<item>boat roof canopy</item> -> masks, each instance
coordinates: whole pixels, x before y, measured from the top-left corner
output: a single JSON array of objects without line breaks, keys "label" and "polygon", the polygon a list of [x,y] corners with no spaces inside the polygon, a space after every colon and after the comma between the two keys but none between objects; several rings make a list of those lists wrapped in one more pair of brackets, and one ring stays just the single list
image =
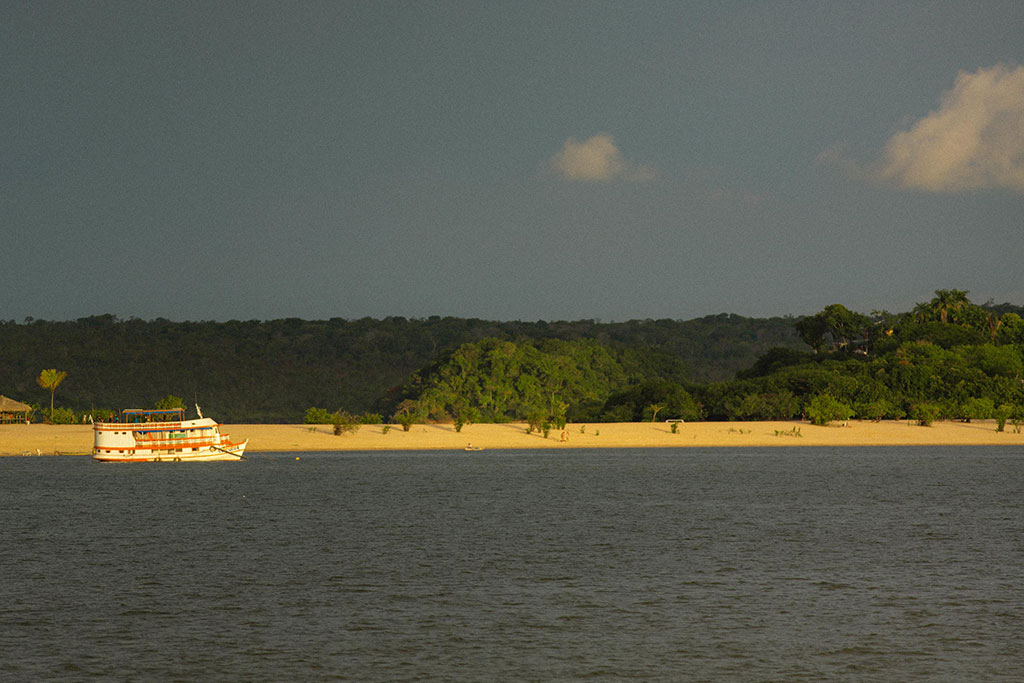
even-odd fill
[{"label": "boat roof canopy", "polygon": [[175,409],[123,409],[121,421],[134,423],[145,422],[178,421],[184,418],[185,408],[179,408]]}]

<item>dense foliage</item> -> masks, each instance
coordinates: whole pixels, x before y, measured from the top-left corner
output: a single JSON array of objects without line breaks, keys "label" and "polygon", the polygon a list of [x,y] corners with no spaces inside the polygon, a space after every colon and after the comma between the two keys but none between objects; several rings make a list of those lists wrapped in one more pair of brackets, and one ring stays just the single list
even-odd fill
[{"label": "dense foliage", "polygon": [[[1005,304],[1002,312],[969,303],[965,291],[939,290],[933,300],[904,315],[855,313],[836,303],[819,313],[795,321],[794,329],[812,350],[804,351],[782,347],[771,349],[731,380],[696,385],[658,372],[611,373],[591,361],[596,345],[566,345],[555,347],[550,358],[531,346],[486,342],[466,345],[431,371],[426,382],[416,375],[403,408],[425,419],[481,420],[526,419],[605,421],[630,421],[654,419],[739,419],[752,420],[806,418],[819,424],[856,417],[875,420],[910,417],[925,425],[936,419],[1022,419],[1020,407],[1024,401],[1024,325],[1018,309]],[[511,389],[497,411],[488,388],[494,386],[538,388],[536,400],[525,399]],[[584,368],[577,377],[589,377],[586,390],[551,370]],[[492,359],[496,352],[514,355],[516,362],[501,365]]]},{"label": "dense foliage", "polygon": [[0,322],[0,393],[44,405],[50,383],[37,381],[40,372],[66,372],[53,419],[72,419],[83,411],[149,406],[161,397],[202,404],[207,413],[226,421],[326,421],[343,431],[360,422],[388,419],[406,426],[424,420],[467,422],[525,420],[536,426],[574,421],[626,421],[664,419],[787,419],[801,417],[820,423],[857,417],[862,419],[911,418],[925,425],[936,419],[996,419],[1000,425],[1024,421],[1024,309],[1009,304],[977,306],[960,290],[938,290],[934,299],[905,314],[856,313],[837,303],[810,317],[760,320],[718,315],[691,321],[504,323],[450,318],[305,321],[296,319],[218,323],[122,320],[106,315],[69,322]]},{"label": "dense foliage", "polygon": [[309,321],[294,319],[263,321],[189,322],[122,320],[108,314],[71,321],[0,321],[0,393],[43,408],[49,405],[50,393],[35,382],[42,369],[55,368],[68,374],[56,394],[57,404],[80,413],[93,409],[98,414],[127,407],[147,407],[168,394],[183,397],[186,406],[198,402],[207,414],[225,421],[298,422],[311,405],[358,414],[377,412],[392,415],[400,387],[408,383],[411,373],[422,371],[464,344],[494,338],[509,341],[528,339],[539,345],[555,339],[571,342],[591,340],[611,349],[632,348],[643,376],[664,376],[678,382],[683,368],[691,381],[727,380],[773,346],[797,347],[800,343],[790,318],[753,319],[724,314],[686,321],[652,320],[606,323],[589,320],[570,322],[503,322],[439,317]]},{"label": "dense foliage", "polygon": [[[878,312],[870,316],[854,313],[836,304],[816,315],[801,319],[795,326],[813,353],[802,353],[787,349],[775,349],[762,356],[749,370],[739,373],[735,381],[709,384],[700,394],[705,416],[714,419],[782,417],[834,415],[827,419],[846,419],[851,416],[872,419],[911,417],[924,424],[936,419],[969,419],[998,418],[1001,413],[1019,416],[1024,397],[1024,324],[1020,316],[1022,309],[1005,304],[1001,307],[973,305],[962,290],[938,290],[934,299],[901,316]],[[786,410],[773,412],[770,408],[779,396],[793,396],[798,400]]]},{"label": "dense foliage", "polygon": [[413,375],[395,412],[413,412],[420,419],[443,420],[451,418],[458,424],[469,422],[502,422],[522,418],[538,428],[546,421],[562,427],[567,420],[593,420],[602,414],[609,397],[622,388],[666,376],[681,380],[683,376],[682,363],[673,357],[624,347],[614,349],[592,340],[570,341],[551,339],[536,344],[529,340],[507,341],[491,338],[462,346],[427,371]]}]

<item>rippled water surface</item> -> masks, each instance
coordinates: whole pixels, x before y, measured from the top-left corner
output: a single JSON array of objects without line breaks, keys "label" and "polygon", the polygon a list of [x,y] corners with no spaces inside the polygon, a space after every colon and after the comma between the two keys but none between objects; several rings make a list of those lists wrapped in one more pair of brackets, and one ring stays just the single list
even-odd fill
[{"label": "rippled water surface", "polygon": [[259,454],[242,463],[100,464],[85,458],[4,458],[0,463],[0,675],[5,680],[104,678],[142,680],[624,680],[1019,680],[1024,666],[1024,454],[1001,448],[781,449],[439,453]]}]

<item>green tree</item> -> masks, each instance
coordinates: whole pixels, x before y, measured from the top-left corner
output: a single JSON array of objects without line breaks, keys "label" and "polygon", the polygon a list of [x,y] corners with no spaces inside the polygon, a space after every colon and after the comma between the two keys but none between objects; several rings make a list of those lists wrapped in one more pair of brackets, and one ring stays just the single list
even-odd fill
[{"label": "green tree", "polygon": [[332,414],[333,431],[334,435],[340,435],[348,433],[353,433],[359,429],[360,425],[358,417],[355,416],[346,411],[340,411]]},{"label": "green tree", "polygon": [[56,408],[51,412],[50,421],[54,424],[73,424],[75,421],[75,414],[70,408]]},{"label": "green tree", "polygon": [[157,401],[155,405],[156,409],[183,409],[184,407],[183,398],[171,395],[167,395],[167,396]]},{"label": "green tree", "polygon": [[416,423],[420,418],[421,414],[421,409],[416,401],[409,399],[405,399],[398,407],[393,417],[396,422],[401,425],[405,432],[410,431],[412,425]]},{"label": "green tree", "polygon": [[1014,415],[1015,410],[1014,406],[1007,404],[1001,404],[994,410],[993,415],[997,423],[996,432],[1004,432],[1006,421]]},{"label": "green tree", "polygon": [[831,304],[816,315],[803,318],[795,324],[795,328],[801,339],[819,353],[830,340],[834,350],[848,350],[852,342],[868,338],[869,332],[873,324],[868,316],[851,311],[841,304]]},{"label": "green tree", "polygon": [[802,318],[796,323],[794,327],[801,339],[817,353],[821,352],[826,344],[826,335],[828,328],[823,316],[820,313],[815,315]]},{"label": "green tree", "polygon": [[971,329],[989,341],[995,340],[1002,323],[1000,318],[984,308],[969,302],[967,290],[936,290],[934,298],[929,302],[916,305],[912,315],[920,323],[935,322],[944,325],[954,325]]},{"label": "green tree", "polygon": [[961,315],[971,304],[967,296],[969,292],[965,290],[949,290],[941,289],[935,291],[935,296],[926,306],[933,319],[937,318],[942,323],[959,322]]},{"label": "green tree", "polygon": [[54,396],[55,390],[67,376],[67,372],[54,369],[43,369],[36,381],[41,387],[50,391],[51,397],[50,416],[53,416]]},{"label": "green tree", "polygon": [[847,349],[853,341],[867,337],[872,324],[870,318],[862,314],[851,311],[841,304],[833,304],[824,309],[825,320],[834,345],[838,349]]},{"label": "green tree", "polygon": [[775,420],[784,420],[792,418],[799,413],[799,402],[792,392],[786,390],[778,392],[764,395],[765,403],[765,418]]},{"label": "green tree", "polygon": [[613,393],[607,400],[594,419],[612,422],[644,420],[656,421],[658,413],[670,418],[679,418],[687,420],[696,420],[699,416],[699,408],[693,398],[681,385],[664,381],[650,381]]},{"label": "green tree", "polygon": [[935,402],[922,402],[912,406],[910,413],[911,418],[918,422],[919,426],[930,426],[935,421],[941,418],[943,411],[942,406]]},{"label": "green tree", "polygon": [[1024,320],[1016,313],[1009,312],[1003,314],[1000,319],[1001,323],[997,330],[996,343],[1003,344],[1024,344]]},{"label": "green tree", "polygon": [[878,422],[885,418],[896,419],[902,418],[905,414],[901,408],[885,398],[878,398],[878,399],[856,404],[855,409],[856,415],[862,419]]},{"label": "green tree", "polygon": [[958,410],[960,419],[966,422],[969,422],[974,419],[982,420],[992,417],[995,412],[995,406],[993,401],[988,398],[984,398],[970,397],[960,405]]},{"label": "green tree", "polygon": [[[808,363],[813,361],[814,357],[806,352],[784,347],[773,347],[764,354],[748,369],[740,371],[736,375],[738,379],[750,379],[767,376],[784,368]],[[814,339],[812,334],[807,343],[811,344]]]},{"label": "green tree", "polygon": [[414,376],[406,386],[405,395],[417,402],[426,417],[438,420],[454,420],[463,424],[477,421],[500,422],[524,418],[536,429],[543,420],[562,427],[565,423],[571,406],[590,405],[603,401],[640,373],[630,366],[635,357],[627,350],[616,352],[592,340],[569,341],[548,339],[539,344],[523,339],[513,342],[489,338],[465,344],[448,354],[432,367]]},{"label": "green tree", "polygon": [[325,409],[313,406],[307,409],[303,420],[305,424],[326,424],[331,422],[332,414]]},{"label": "green tree", "polygon": [[825,425],[834,420],[848,420],[853,414],[852,408],[839,401],[829,394],[825,393],[814,396],[809,402],[806,408],[807,414],[813,424],[818,425]]},{"label": "green tree", "polygon": [[759,393],[752,392],[743,395],[733,409],[734,413],[743,420],[759,420],[765,418],[769,409],[765,396]]},{"label": "green tree", "polygon": [[962,347],[956,350],[958,355],[964,363],[976,368],[989,377],[1000,376],[1019,378],[1024,374],[1024,363],[1019,352],[1012,346],[997,346],[989,344]]}]

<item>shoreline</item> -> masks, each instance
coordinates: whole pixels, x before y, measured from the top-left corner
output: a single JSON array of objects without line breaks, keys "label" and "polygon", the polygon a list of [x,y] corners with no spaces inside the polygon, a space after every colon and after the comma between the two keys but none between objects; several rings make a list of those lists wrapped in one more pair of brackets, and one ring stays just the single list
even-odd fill
[{"label": "shoreline", "polygon": [[[464,450],[469,445],[482,449],[675,448],[834,446],[1024,446],[1024,436],[1008,424],[1005,432],[996,432],[995,420],[981,420],[968,423],[942,421],[925,428],[907,420],[874,422],[853,420],[821,427],[795,420],[756,422],[681,422],[675,435],[667,422],[568,424],[564,430],[551,430],[547,438],[538,433],[527,433],[525,423],[468,424],[458,433],[452,424],[416,424],[406,433],[398,426],[362,425],[353,433],[335,436],[331,425],[281,424],[223,424],[222,431],[237,440],[249,439],[246,453],[277,452],[318,452],[430,450]],[[0,455],[89,455],[93,444],[92,425],[1,424],[0,429]]]}]

